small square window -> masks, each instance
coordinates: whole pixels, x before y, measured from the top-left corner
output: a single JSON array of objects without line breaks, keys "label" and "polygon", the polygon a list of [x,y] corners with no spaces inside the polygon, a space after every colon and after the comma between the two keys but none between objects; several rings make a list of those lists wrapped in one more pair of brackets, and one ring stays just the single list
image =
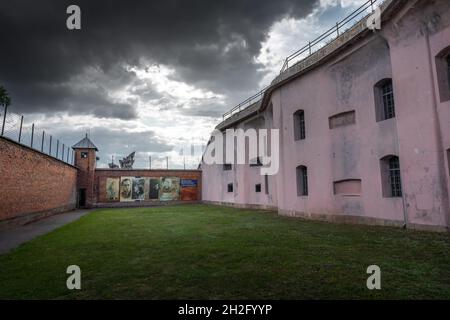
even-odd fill
[{"label": "small square window", "polygon": [[262,187],[261,189],[261,184],[256,184],[255,187],[255,192],[257,193],[261,193]]},{"label": "small square window", "polygon": [[88,153],[86,152],[81,152],[81,158],[88,158]]},{"label": "small square window", "polygon": [[234,191],[233,188],[233,183],[230,183],[230,185],[229,183],[227,187],[228,193],[232,193]]},{"label": "small square window", "polygon": [[223,169],[224,171],[228,171],[232,170],[232,164],[225,164],[223,165]]}]

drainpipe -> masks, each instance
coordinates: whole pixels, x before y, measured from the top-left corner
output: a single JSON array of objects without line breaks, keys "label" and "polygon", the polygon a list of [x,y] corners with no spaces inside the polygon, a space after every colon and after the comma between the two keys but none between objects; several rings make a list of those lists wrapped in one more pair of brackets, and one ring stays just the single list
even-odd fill
[{"label": "drainpipe", "polygon": [[440,173],[438,178],[441,189],[441,208],[444,213],[444,220],[448,228],[450,224],[449,207],[449,193],[446,176],[446,167],[444,159],[445,150],[439,118],[437,93],[436,87],[434,82],[435,78],[433,71],[433,65],[434,57],[432,56],[430,40],[429,33],[429,29],[427,25],[425,25],[426,32],[425,33],[429,66],[430,79],[431,83],[432,94],[433,108],[433,119],[435,123],[435,135],[437,142],[437,147],[438,157],[437,159],[439,171]]}]

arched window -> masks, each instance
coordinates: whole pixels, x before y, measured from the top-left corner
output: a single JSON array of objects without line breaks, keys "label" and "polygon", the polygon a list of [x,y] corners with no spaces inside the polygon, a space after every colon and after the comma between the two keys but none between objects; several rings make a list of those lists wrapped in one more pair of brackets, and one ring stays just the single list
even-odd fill
[{"label": "arched window", "polygon": [[296,168],[297,186],[297,192],[298,196],[308,196],[308,170],[306,166],[300,166]]},{"label": "arched window", "polygon": [[447,72],[448,84],[448,88],[450,92],[450,53],[449,56],[448,54],[446,58],[447,68]]},{"label": "arched window", "polygon": [[398,156],[387,156],[381,160],[381,169],[383,192],[383,197],[390,197],[394,198],[398,197],[402,197],[403,192],[402,191],[402,187],[400,166],[400,162]]},{"label": "arched window", "polygon": [[437,80],[440,97],[440,102],[445,102],[450,100],[450,46],[446,47],[435,57],[436,66],[436,70]]},{"label": "arched window", "polygon": [[305,116],[305,112],[302,110],[300,110],[294,113],[294,136],[296,141],[302,140],[306,139],[306,131]]},{"label": "arched window", "polygon": [[376,115],[377,121],[381,121],[393,118],[395,118],[396,114],[395,109],[395,103],[393,85],[392,79],[384,79],[378,83],[375,87],[375,97]]}]

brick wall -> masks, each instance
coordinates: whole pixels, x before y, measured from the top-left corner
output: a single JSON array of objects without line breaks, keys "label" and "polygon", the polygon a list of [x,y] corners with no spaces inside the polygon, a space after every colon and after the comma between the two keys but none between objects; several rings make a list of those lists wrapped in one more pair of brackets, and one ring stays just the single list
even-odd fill
[{"label": "brick wall", "polygon": [[198,181],[197,192],[197,201],[201,201],[201,190],[202,186],[201,175],[201,171],[197,170],[124,170],[96,169],[95,174],[95,183],[94,187],[95,201],[95,206],[107,207],[122,206],[136,206],[155,205],[164,204],[185,203],[186,201],[167,202],[151,201],[129,202],[130,203],[115,201],[108,201],[106,195],[106,179],[109,178],[132,177],[157,178],[166,177],[177,177],[181,179],[194,179]]},{"label": "brick wall", "polygon": [[37,151],[4,138],[0,138],[0,176],[1,180],[0,189],[0,221],[17,220],[12,218],[21,218],[26,217],[31,220],[44,216],[69,210],[74,209],[76,205],[76,189],[77,169],[72,166]]}]

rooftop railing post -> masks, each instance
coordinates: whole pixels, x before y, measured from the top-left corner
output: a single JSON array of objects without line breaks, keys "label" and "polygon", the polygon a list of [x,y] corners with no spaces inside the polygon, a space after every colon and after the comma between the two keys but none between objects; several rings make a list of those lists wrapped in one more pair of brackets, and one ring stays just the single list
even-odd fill
[{"label": "rooftop railing post", "polygon": [[6,119],[7,111],[7,107],[5,104],[4,110],[3,121],[1,133],[1,136],[5,135],[4,134]]},{"label": "rooftop railing post", "polygon": [[41,152],[44,152],[44,145],[45,131],[43,131],[42,134],[41,150]]},{"label": "rooftop railing post", "polygon": [[31,142],[30,147],[33,148],[34,134],[34,122],[32,125],[31,138]]},{"label": "rooftop railing post", "polygon": [[21,118],[19,133],[19,137],[18,141],[20,144],[21,140],[22,133],[23,121],[24,117],[22,115]]},{"label": "rooftop railing post", "polygon": [[49,144],[49,154],[51,157],[52,145],[52,135],[50,135]]}]

